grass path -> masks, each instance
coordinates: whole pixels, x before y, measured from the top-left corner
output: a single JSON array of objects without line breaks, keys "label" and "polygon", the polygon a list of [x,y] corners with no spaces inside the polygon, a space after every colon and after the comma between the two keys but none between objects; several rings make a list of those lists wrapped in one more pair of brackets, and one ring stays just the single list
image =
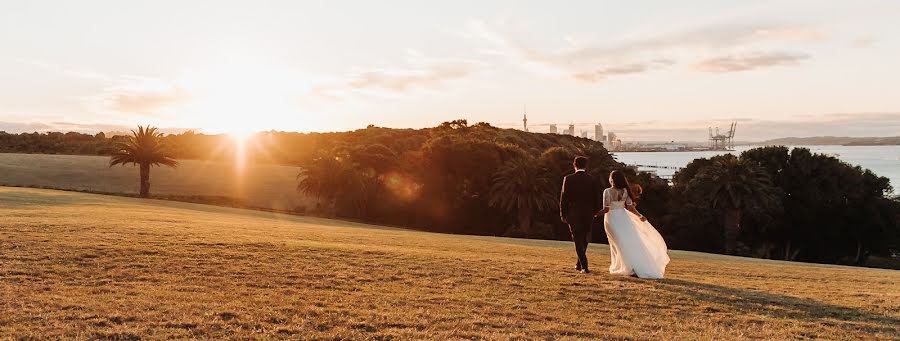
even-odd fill
[{"label": "grass path", "polygon": [[306,218],[201,205],[44,190],[0,187],[0,337],[128,339],[182,337],[187,338],[432,339],[761,339],[819,338],[834,339],[897,339],[900,334],[900,271],[790,263],[673,251],[667,280],[651,281],[609,275],[602,271],[609,263],[607,247],[593,244],[588,253],[596,273],[583,275],[574,272],[574,251],[571,243],[433,234],[313,218]]}]

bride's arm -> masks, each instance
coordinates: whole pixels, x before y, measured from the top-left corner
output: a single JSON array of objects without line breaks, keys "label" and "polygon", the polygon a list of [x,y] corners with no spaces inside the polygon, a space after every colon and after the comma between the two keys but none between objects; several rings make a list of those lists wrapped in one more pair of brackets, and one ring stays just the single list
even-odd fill
[{"label": "bride's arm", "polygon": [[645,217],[640,213],[638,212],[634,206],[635,205],[626,205],[626,209],[631,212],[638,216],[641,220],[642,221],[646,221],[646,217]]},{"label": "bride's arm", "polygon": [[609,191],[608,189],[605,189],[602,194],[602,209],[597,212],[596,216],[601,216],[609,212],[610,208],[610,204]]}]

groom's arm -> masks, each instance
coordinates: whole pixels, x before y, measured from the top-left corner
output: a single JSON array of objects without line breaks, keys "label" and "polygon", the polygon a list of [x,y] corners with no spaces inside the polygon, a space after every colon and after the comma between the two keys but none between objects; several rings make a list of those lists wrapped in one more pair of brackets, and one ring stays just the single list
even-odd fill
[{"label": "groom's arm", "polygon": [[566,218],[568,211],[568,206],[569,197],[566,191],[566,181],[567,177],[564,177],[562,186],[561,191],[559,203],[560,213],[560,219],[565,223],[567,223]]}]

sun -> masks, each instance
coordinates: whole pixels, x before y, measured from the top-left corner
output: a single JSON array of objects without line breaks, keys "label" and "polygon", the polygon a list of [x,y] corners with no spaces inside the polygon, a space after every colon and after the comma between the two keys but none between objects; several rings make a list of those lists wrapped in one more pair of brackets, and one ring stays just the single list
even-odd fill
[{"label": "sun", "polygon": [[183,125],[197,127],[209,133],[224,133],[238,139],[244,139],[255,132],[277,129],[290,130],[308,130],[310,126],[316,125],[321,118],[304,114],[300,98],[309,90],[312,80],[288,66],[263,58],[255,58],[247,56],[231,56],[217,62],[185,69],[179,79],[178,84],[191,93],[191,99],[179,108],[179,120],[184,121]]},{"label": "sun", "polygon": [[255,133],[251,128],[239,127],[232,127],[226,131],[226,134],[234,140],[239,143],[246,143],[249,138]]}]

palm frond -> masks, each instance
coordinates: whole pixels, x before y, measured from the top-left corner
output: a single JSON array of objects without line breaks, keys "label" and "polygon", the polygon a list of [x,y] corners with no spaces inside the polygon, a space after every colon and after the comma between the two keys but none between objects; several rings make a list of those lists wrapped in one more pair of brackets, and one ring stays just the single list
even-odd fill
[{"label": "palm frond", "polygon": [[127,137],[125,140],[116,144],[116,151],[111,155],[109,166],[122,165],[136,165],[145,164],[153,166],[158,166],[162,165],[172,167],[176,167],[178,162],[171,153],[170,149],[162,140],[163,134],[158,132],[157,128],[151,127],[138,126],[138,130],[132,130],[132,135]]}]

